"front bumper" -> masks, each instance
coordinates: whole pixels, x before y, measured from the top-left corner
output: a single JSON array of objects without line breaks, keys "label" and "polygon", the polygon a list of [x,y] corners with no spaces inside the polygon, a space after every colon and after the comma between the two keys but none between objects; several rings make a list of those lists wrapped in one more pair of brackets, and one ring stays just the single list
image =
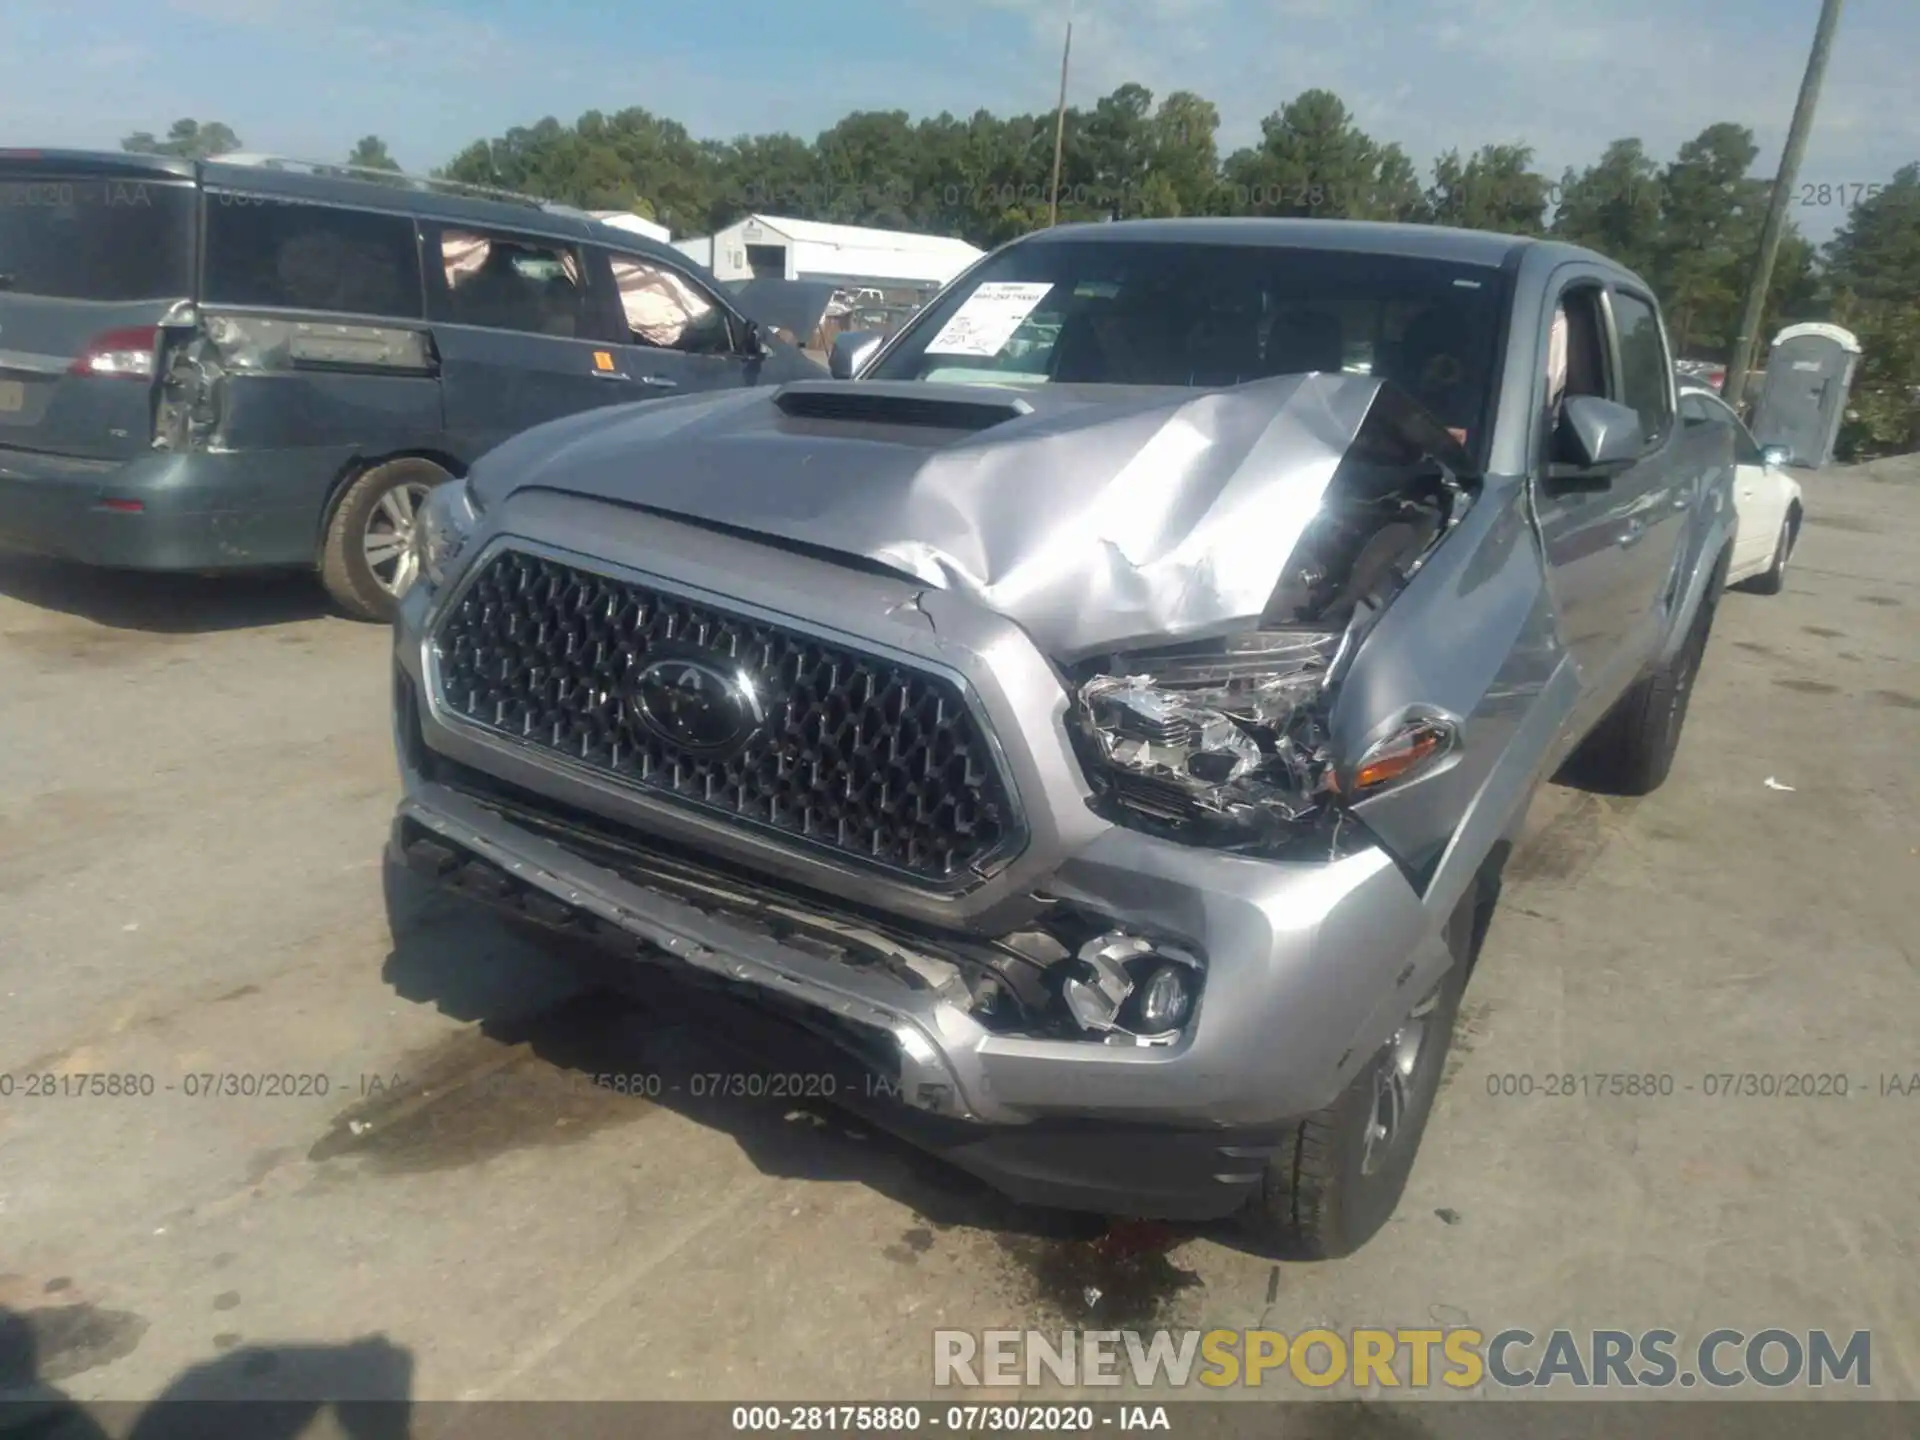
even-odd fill
[{"label": "front bumper", "polygon": [[572,940],[592,942],[679,979],[678,1008],[719,1044],[776,1073],[803,1074],[834,1104],[972,1174],[1018,1202],[1110,1214],[1199,1221],[1235,1214],[1257,1190],[1267,1163],[1285,1144],[1285,1127],[1203,1125],[1048,1114],[1009,1124],[981,1116],[958,1087],[959,1073],[981,1074],[963,1061],[970,1020],[940,999],[915,1005],[860,983],[841,966],[767,940],[595,867],[526,832],[508,839],[472,800],[430,785],[409,796],[394,824],[387,863]]},{"label": "front bumper", "polygon": [[[175,454],[156,452],[126,461],[97,460],[0,447],[0,546],[102,567],[163,571],[200,571],[311,564],[322,506],[342,462],[331,450]],[[109,500],[139,502],[139,510],[110,508]]]},{"label": "front bumper", "polygon": [[[883,642],[964,676],[1002,746],[1034,837],[1025,852],[966,896],[934,899],[664,810],[519,746],[475,732],[436,703],[431,633],[441,599],[417,589],[403,602],[396,628],[395,720],[404,793],[395,822],[393,851],[448,884],[725,989],[877,1076],[896,1103],[889,1125],[1022,1197],[1136,1213],[1218,1215],[1238,1206],[1288,1122],[1329,1105],[1449,966],[1444,921],[1378,847],[1300,861],[1257,860],[1175,843],[1092,819],[1063,733],[1060,683],[1023,634],[952,597],[610,507],[547,496],[488,522],[498,531],[519,523],[575,554],[644,554],[653,576]],[[1206,977],[1194,1012],[1174,1044],[1147,1046],[1009,1033],[980,1023],[956,958],[962,943],[1006,936],[1051,904],[1114,928],[1164,937],[1203,959]],[[663,880],[665,865],[701,872],[705,889]],[[1129,1204],[1094,1203],[1124,1181]],[[833,930],[878,927],[836,947]]]}]

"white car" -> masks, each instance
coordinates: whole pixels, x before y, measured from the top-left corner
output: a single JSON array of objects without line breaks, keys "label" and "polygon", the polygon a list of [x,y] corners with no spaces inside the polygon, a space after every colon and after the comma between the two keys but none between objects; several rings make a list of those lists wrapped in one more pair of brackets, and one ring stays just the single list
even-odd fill
[{"label": "white car", "polygon": [[1679,385],[1679,410],[1684,424],[1717,424],[1732,429],[1737,466],[1734,489],[1738,523],[1732,562],[1728,574],[1728,586],[1743,584],[1758,593],[1777,594],[1783,588],[1784,575],[1804,519],[1802,487],[1781,465],[1784,452],[1762,449],[1738,415],[1714,390],[1684,381]]}]

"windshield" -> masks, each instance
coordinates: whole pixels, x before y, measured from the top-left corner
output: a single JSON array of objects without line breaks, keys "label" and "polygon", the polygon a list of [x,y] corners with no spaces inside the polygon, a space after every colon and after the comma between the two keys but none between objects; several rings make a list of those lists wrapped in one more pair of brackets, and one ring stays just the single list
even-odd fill
[{"label": "windshield", "polygon": [[195,192],[189,184],[78,177],[30,177],[17,172],[0,177],[0,292],[53,298],[116,302],[183,297],[191,293]]},{"label": "windshield", "polygon": [[1294,248],[1094,240],[1017,245],[979,267],[937,300],[868,377],[875,379],[1029,386],[1050,383],[1200,387],[1223,387],[1274,376],[1320,371],[1384,375],[1408,389],[1463,439],[1480,428],[1494,361],[1502,287],[1497,269],[1410,257]]}]

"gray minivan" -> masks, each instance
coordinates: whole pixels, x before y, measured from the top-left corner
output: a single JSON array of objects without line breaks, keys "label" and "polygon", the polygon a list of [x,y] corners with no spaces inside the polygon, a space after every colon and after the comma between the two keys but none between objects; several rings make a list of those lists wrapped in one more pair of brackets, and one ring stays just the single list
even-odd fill
[{"label": "gray minivan", "polygon": [[113,153],[0,150],[0,544],[107,567],[202,572],[310,565],[345,612],[386,620],[413,577],[412,518],[421,497],[506,437],[542,422],[598,406],[823,375],[821,366],[744,313],[713,276],[676,250],[576,211],[509,194],[408,177],[249,156],[203,161]]}]

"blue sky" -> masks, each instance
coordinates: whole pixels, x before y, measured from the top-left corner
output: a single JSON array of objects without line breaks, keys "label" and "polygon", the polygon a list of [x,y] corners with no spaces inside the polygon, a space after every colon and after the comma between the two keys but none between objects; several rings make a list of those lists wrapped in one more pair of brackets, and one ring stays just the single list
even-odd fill
[{"label": "blue sky", "polygon": [[[364,133],[381,134],[405,167],[425,170],[473,139],[541,118],[637,104],[712,136],[780,129],[811,136],[851,108],[902,108],[913,114],[1051,108],[1067,0],[464,0],[7,0],[7,41],[0,53],[0,143],[111,147],[136,128],[161,132],[178,116],[226,120],[253,149],[335,159]],[[1186,0],[1076,0],[1072,100],[1083,103],[1131,78],[1156,91],[1193,88],[1220,105],[1225,149],[1255,138],[1260,118],[1298,91],[1318,84],[1337,91],[1376,137],[1401,141],[1422,164],[1445,147],[1528,139],[1547,174],[1591,160],[1611,137],[1638,135],[1661,157],[1709,122],[1732,118],[1755,128],[1766,170],[1776,162],[1819,4],[1811,0]],[[1920,155],[1919,0],[1848,0],[1802,182],[1877,183]],[[1804,231],[1823,238],[1840,214],[1817,205],[1793,211]]]}]

